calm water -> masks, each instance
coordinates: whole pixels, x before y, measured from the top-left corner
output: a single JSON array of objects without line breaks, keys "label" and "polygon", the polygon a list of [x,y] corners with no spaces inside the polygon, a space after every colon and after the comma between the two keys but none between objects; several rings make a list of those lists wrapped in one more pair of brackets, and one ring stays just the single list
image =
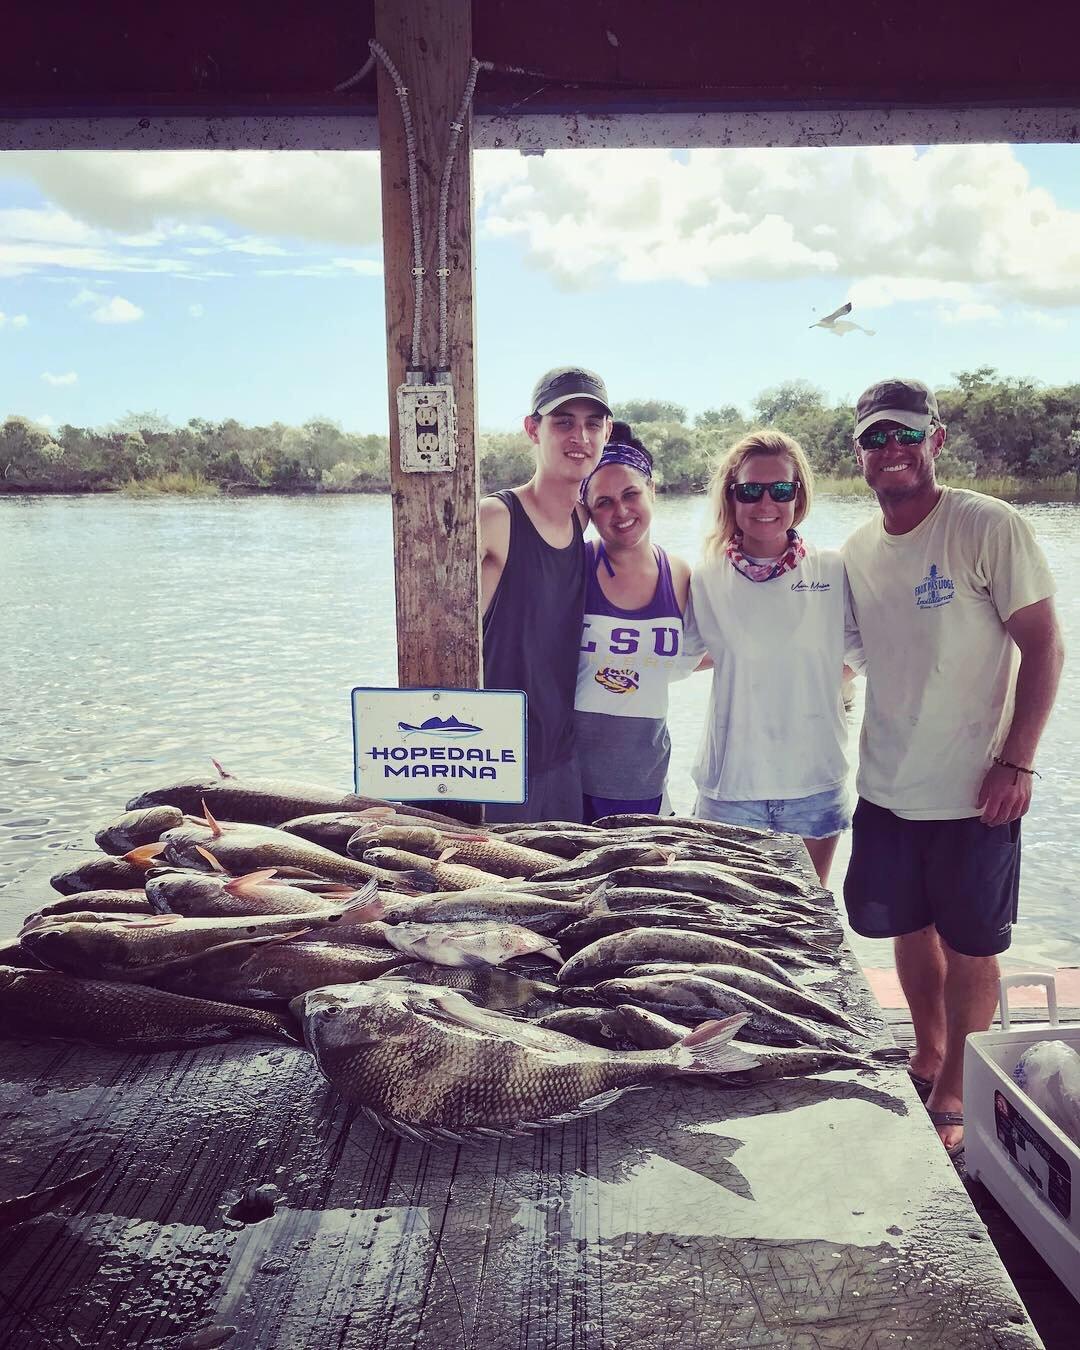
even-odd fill
[{"label": "calm water", "polygon": [[[277,773],[352,787],[349,691],[355,684],[396,684],[391,515],[388,497],[130,501],[118,497],[0,499],[0,575],[5,637],[0,662],[0,887],[42,860],[47,850],[89,840],[138,790],[211,770],[210,755],[236,773]],[[1033,963],[1076,964],[1080,861],[1080,701],[1076,681],[1067,675],[1040,754],[1041,781],[1027,822],[1021,918],[1013,953]],[[694,792],[689,773],[707,700],[708,676],[698,676],[673,687],[671,721],[674,750],[671,792],[676,809],[690,809]],[[1059,577],[1069,577],[1080,526],[1080,509],[1068,503],[1024,506]],[[869,499],[818,498],[805,532],[820,545],[836,546],[876,508]],[[684,498],[658,502],[656,541],[692,559],[701,533],[702,502]],[[1069,649],[1080,650],[1080,598],[1067,583],[1058,598]],[[874,964],[889,964],[883,944],[856,943],[860,956]],[[837,889],[847,854],[844,846],[833,878]]]}]

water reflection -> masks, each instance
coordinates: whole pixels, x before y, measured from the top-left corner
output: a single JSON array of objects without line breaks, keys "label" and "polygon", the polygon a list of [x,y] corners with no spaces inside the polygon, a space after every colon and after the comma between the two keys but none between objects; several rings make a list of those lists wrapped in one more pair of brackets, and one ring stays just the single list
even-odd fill
[{"label": "water reflection", "polygon": [[[0,654],[0,888],[51,850],[88,839],[136,790],[208,769],[211,754],[238,772],[286,773],[350,787],[352,770],[348,694],[353,684],[396,684],[392,530],[388,497],[133,501],[111,497],[0,498],[0,570],[5,582],[6,641]],[[1080,691],[1067,677],[1043,744],[1034,808],[1026,823],[1022,913],[1013,951],[1028,961],[1062,964],[1076,961],[1074,911],[1080,897],[1080,796],[1071,771],[1080,751]],[[701,676],[673,687],[671,796],[677,809],[689,809],[695,793],[689,775],[707,702],[707,678]],[[1069,503],[1023,505],[1058,575],[1065,575],[1080,518],[1080,509]],[[702,503],[696,498],[659,499],[656,514],[657,542],[692,559],[701,533]],[[834,547],[877,508],[869,498],[818,498],[806,532],[819,544]],[[1075,651],[1080,635],[1080,598],[1065,590],[1058,598],[1067,642]],[[879,944],[855,944],[877,964],[888,963]]]}]

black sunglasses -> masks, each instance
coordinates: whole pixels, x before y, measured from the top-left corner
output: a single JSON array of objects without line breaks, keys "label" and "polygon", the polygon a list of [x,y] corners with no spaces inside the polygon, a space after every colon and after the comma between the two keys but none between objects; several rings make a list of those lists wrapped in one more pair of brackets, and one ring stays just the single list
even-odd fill
[{"label": "black sunglasses", "polygon": [[761,482],[737,482],[730,485],[729,489],[738,503],[747,504],[759,502],[767,490],[772,501],[778,503],[792,502],[797,494],[799,484],[795,481],[776,481],[768,484]]},{"label": "black sunglasses", "polygon": [[898,446],[909,447],[922,444],[927,434],[927,429],[917,429],[905,427],[890,429],[872,427],[863,432],[856,440],[863,450],[876,450],[883,449],[891,437]]}]

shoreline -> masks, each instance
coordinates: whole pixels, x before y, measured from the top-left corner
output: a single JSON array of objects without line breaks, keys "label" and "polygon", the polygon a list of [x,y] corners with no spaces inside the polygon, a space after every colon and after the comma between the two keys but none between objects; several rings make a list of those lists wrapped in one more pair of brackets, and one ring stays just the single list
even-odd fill
[{"label": "shoreline", "polygon": [[[131,499],[159,499],[165,497],[300,497],[391,496],[391,485],[373,484],[335,487],[315,486],[282,488],[257,486],[248,484],[222,485],[186,475],[107,486],[16,485],[0,480],[0,497],[121,496]],[[1080,484],[1072,482],[1070,476],[1043,480],[1029,480],[1007,477],[978,479],[943,477],[937,481],[944,486],[969,489],[1010,502],[1047,502],[1080,503]],[[839,497],[871,497],[862,477],[836,477],[821,475],[814,479],[815,493]],[[664,497],[687,498],[705,495],[706,488],[686,489],[668,489],[658,482],[658,493]],[[501,484],[482,490],[481,495],[498,490]]]}]

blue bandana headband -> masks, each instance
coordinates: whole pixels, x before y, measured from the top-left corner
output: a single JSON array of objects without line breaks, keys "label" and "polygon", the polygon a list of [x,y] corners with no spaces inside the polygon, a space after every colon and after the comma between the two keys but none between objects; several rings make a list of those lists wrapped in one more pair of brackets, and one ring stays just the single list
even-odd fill
[{"label": "blue bandana headband", "polygon": [[585,504],[589,484],[597,472],[610,465],[617,464],[625,465],[637,471],[649,482],[652,478],[652,466],[648,456],[635,447],[620,443],[609,443],[604,449],[596,466],[585,478],[580,485],[580,501]]}]

